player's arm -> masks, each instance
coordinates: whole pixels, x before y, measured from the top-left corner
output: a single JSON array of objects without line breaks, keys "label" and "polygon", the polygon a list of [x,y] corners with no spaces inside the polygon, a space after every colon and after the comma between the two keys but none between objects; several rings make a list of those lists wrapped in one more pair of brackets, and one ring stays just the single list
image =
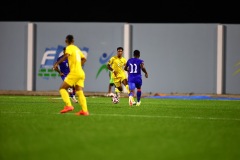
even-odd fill
[{"label": "player's arm", "polygon": [[140,64],[141,70],[145,73],[145,77],[148,78],[148,74],[144,65],[144,63],[142,63]]},{"label": "player's arm", "polygon": [[84,65],[87,60],[85,57],[82,57],[81,60],[81,65],[84,66]]},{"label": "player's arm", "polygon": [[59,64],[66,60],[68,58],[69,54],[64,54],[62,58],[57,61],[53,66],[53,69],[56,70],[58,68]]},{"label": "player's arm", "polygon": [[[54,64],[52,69],[56,71],[60,74],[60,71],[58,65],[56,64],[57,62],[57,60]],[[55,69],[54,66],[57,66]]]},{"label": "player's arm", "polygon": [[124,66],[124,70],[128,72],[128,66],[127,64]]},{"label": "player's arm", "polygon": [[81,62],[82,67],[84,67],[84,65],[87,60],[86,56],[82,53],[84,52],[80,52]]},{"label": "player's arm", "polygon": [[110,64],[108,62],[107,66],[108,70],[114,73],[114,71]]},{"label": "player's arm", "polygon": [[[57,71],[59,74],[61,73],[58,67],[56,68],[53,67],[53,70]],[[54,65],[55,65],[55,64],[54,63]]]},{"label": "player's arm", "polygon": [[[53,70],[57,71],[61,77],[62,76],[64,75],[64,73],[62,73],[59,69],[59,67],[55,68],[53,66]],[[57,63],[56,61],[54,65]]]},{"label": "player's arm", "polygon": [[112,67],[111,66],[113,62],[113,58],[114,57],[110,58],[107,64],[107,67],[109,71],[113,72],[114,71]]},{"label": "player's arm", "polygon": [[111,66],[111,63],[112,59],[110,59],[107,65],[108,70],[114,73],[115,77],[117,73]]}]

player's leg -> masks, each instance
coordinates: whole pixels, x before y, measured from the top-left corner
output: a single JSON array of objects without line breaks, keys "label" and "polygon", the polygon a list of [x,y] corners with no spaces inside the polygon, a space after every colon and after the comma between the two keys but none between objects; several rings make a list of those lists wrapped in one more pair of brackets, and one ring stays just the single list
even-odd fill
[{"label": "player's leg", "polygon": [[[73,87],[69,87],[67,90],[68,93],[70,98],[71,98],[73,102],[78,103],[78,102],[75,96],[75,90],[74,85]],[[61,77],[63,81],[65,80],[66,76],[64,75],[61,76]]]},{"label": "player's leg", "polygon": [[123,81],[122,82],[126,89],[129,95],[130,91],[127,79],[125,78],[121,80]]},{"label": "player's leg", "polygon": [[77,111],[76,115],[82,115],[86,116],[89,115],[87,104],[86,98],[83,91],[84,87],[85,76],[79,80],[76,84],[75,86],[77,97],[78,95],[80,105],[82,109],[78,112]]},{"label": "player's leg", "polygon": [[135,84],[130,82],[128,82],[130,92],[129,95],[129,105],[131,106],[135,104],[137,103],[134,101],[134,96]]},{"label": "player's leg", "polygon": [[141,91],[142,81],[140,78],[136,84],[137,92],[136,94],[137,98],[137,104],[135,105],[140,106],[141,102],[141,96],[142,92]]},{"label": "player's leg", "polygon": [[76,98],[76,92],[74,84],[71,88],[72,91],[69,93],[70,95],[71,100],[75,103],[78,103],[78,100]]},{"label": "player's leg", "polygon": [[114,85],[114,80],[112,72],[109,72],[109,78],[110,76],[109,83],[108,92],[107,96],[109,97],[113,97],[114,95],[114,93],[112,93],[112,89]]},{"label": "player's leg", "polygon": [[112,85],[113,84],[109,83],[108,88],[108,92],[107,96],[111,96],[110,95],[112,89]]},{"label": "player's leg", "polygon": [[64,109],[59,112],[61,113],[65,113],[73,110],[74,108],[71,103],[70,98],[69,100],[69,95],[67,91],[67,89],[71,86],[65,81],[63,81],[60,87],[59,91],[62,98],[65,104],[65,105]]},{"label": "player's leg", "polygon": [[112,93],[112,88],[114,85],[114,83],[109,83],[108,93],[107,96],[109,97],[113,97],[114,95],[114,93]]},{"label": "player's leg", "polygon": [[121,83],[121,79],[119,78],[114,78],[115,92],[116,96],[119,98],[120,98],[120,94],[123,90]]},{"label": "player's leg", "polygon": [[129,83],[127,79],[123,76],[124,80],[123,78],[122,82],[124,85],[128,93],[128,95],[131,94],[131,96],[129,96],[129,105],[131,106],[136,104],[135,100],[134,99],[134,88],[131,92],[131,89],[129,87]]},{"label": "player's leg", "polygon": [[76,94],[75,84],[74,86],[73,84],[72,89],[72,96],[75,96]]}]

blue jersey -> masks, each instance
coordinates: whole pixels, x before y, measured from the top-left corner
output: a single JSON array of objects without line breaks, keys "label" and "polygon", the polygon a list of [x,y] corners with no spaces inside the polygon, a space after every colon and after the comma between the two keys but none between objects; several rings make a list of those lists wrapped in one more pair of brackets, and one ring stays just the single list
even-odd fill
[{"label": "blue jersey", "polygon": [[145,63],[144,62],[144,61],[138,58],[131,58],[127,61],[126,65],[128,68],[128,82],[131,83],[135,83],[136,85],[137,86],[142,85],[142,77],[141,70],[142,72],[141,68],[141,64]]},{"label": "blue jersey", "polygon": [[[64,80],[66,76],[67,76],[70,71],[68,63],[68,59],[66,59],[66,60],[59,64],[59,70],[65,75],[60,77],[63,79]],[[57,61],[60,60],[63,56],[63,55],[59,57],[58,57]]]}]

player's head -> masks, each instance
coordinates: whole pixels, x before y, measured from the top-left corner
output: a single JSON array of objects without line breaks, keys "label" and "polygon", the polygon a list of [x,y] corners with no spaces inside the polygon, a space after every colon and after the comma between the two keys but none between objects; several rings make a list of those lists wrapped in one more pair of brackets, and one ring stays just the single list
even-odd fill
[{"label": "player's head", "polygon": [[66,38],[65,42],[67,43],[65,44],[69,44],[67,45],[74,43],[74,39],[73,35],[67,35]]},{"label": "player's head", "polygon": [[134,57],[139,58],[140,56],[140,51],[138,50],[134,50],[133,55]]},{"label": "player's head", "polygon": [[124,50],[123,47],[119,47],[118,46],[117,51],[121,50],[122,52]]},{"label": "player's head", "polygon": [[123,47],[118,47],[117,50],[117,55],[118,57],[122,57],[123,51],[124,50]]}]

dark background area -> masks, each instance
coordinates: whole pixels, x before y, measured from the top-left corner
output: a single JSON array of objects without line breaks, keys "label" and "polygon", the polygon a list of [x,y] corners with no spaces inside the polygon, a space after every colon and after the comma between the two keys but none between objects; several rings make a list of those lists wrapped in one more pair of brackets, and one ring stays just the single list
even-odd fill
[{"label": "dark background area", "polygon": [[57,1],[53,2],[49,1],[45,2],[33,1],[20,1],[14,2],[8,1],[1,4],[0,15],[0,21],[22,21],[45,22],[118,22],[141,23],[217,23],[240,24],[240,12],[239,5],[230,1],[225,2],[211,1],[203,2],[205,1],[169,1],[157,1],[153,2],[149,1],[102,1],[61,1],[63,2]]}]

